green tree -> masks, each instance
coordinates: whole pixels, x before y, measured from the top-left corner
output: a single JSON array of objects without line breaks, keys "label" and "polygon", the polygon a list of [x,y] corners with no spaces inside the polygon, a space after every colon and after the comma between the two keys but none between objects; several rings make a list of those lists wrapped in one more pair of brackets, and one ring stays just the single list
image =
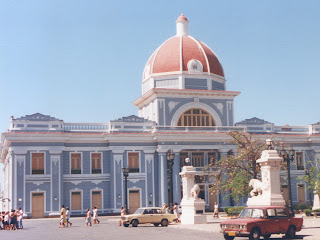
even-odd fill
[{"label": "green tree", "polygon": [[305,182],[309,184],[308,185],[307,189],[310,191],[314,191],[317,193],[315,194],[320,194],[320,188],[319,190],[320,184],[320,164],[319,160],[316,160],[313,162],[310,161],[306,163],[310,166],[309,169],[309,175],[305,174],[307,175],[299,176],[297,179]]},{"label": "green tree", "polygon": [[253,135],[246,133],[238,132],[234,132],[227,133],[232,137],[231,143],[237,145],[237,151],[234,153],[230,153],[227,157],[223,157],[219,160],[211,164],[208,169],[214,180],[214,184],[211,191],[218,191],[223,194],[226,194],[226,196],[230,196],[236,201],[238,206],[240,198],[248,196],[251,190],[249,186],[249,181],[254,178],[257,179],[260,174],[260,165],[255,162],[260,158],[262,150],[265,150],[265,143],[257,139],[254,139]]}]

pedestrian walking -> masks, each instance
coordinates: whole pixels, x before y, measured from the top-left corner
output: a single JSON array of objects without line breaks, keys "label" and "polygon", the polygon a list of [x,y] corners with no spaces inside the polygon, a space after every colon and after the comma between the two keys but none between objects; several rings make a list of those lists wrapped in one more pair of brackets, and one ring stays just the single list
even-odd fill
[{"label": "pedestrian walking", "polygon": [[19,229],[23,229],[23,222],[22,224],[23,216],[23,212],[21,208],[19,208],[18,211],[18,227]]},{"label": "pedestrian walking", "polygon": [[89,226],[88,225],[92,226],[91,219],[91,214],[90,209],[87,209],[86,218],[85,216],[86,224],[85,226]]},{"label": "pedestrian walking", "polygon": [[121,218],[119,224],[120,227],[122,224],[122,216],[125,216],[126,214],[126,212],[123,206],[121,208]]},{"label": "pedestrian walking", "polygon": [[99,225],[100,221],[98,219],[98,210],[96,206],[94,206],[93,213],[93,218],[94,224],[98,223]]},{"label": "pedestrian walking", "polygon": [[69,223],[71,228],[72,224],[70,221],[70,217],[71,213],[70,212],[69,207],[66,207],[66,225],[68,228]]},{"label": "pedestrian walking", "polygon": [[217,202],[215,202],[214,207],[214,209],[213,218],[217,218],[215,217],[219,218],[219,204],[218,206]]},{"label": "pedestrian walking", "polygon": [[64,205],[62,205],[60,212],[60,226],[58,227],[63,228],[65,227],[66,219],[66,211],[64,207]]}]

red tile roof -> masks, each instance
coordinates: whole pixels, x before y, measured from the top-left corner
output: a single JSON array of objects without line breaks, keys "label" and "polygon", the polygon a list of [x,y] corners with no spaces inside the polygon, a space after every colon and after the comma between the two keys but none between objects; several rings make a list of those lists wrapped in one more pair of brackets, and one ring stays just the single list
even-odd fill
[{"label": "red tile roof", "polygon": [[[190,60],[193,59],[200,61],[203,67],[203,73],[211,72],[210,73],[224,77],[223,69],[217,57],[210,48],[200,41],[195,39],[190,36],[174,36],[162,44],[152,55],[149,59],[146,65],[150,67],[148,74],[159,73],[173,72],[180,71],[188,71],[187,65]],[[147,77],[146,72],[144,75],[144,79]]]}]

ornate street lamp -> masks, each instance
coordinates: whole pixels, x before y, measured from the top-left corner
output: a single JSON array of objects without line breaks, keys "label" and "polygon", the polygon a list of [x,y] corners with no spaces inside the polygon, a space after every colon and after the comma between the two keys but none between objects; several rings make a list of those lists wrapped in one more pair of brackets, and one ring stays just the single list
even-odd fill
[{"label": "ornate street lamp", "polygon": [[129,169],[127,168],[122,168],[123,175],[125,179],[125,208],[126,214],[129,214],[127,207],[128,206],[127,191],[127,179],[129,175]]},{"label": "ornate street lamp", "polygon": [[[310,187],[311,178],[310,173],[310,172],[306,167],[305,172],[305,173],[308,177],[308,184]],[[308,192],[309,190],[309,204],[312,205],[311,196],[311,190],[309,186]]]},{"label": "ornate street lamp", "polygon": [[173,178],[172,176],[173,172],[172,167],[174,163],[175,155],[176,154],[174,154],[172,149],[171,149],[167,152],[166,156],[169,169],[170,177],[170,190],[169,207],[171,203],[172,205],[173,207]]},{"label": "ornate street lamp", "polygon": [[288,152],[286,149],[282,148],[280,151],[280,154],[282,158],[283,158],[287,165],[288,184],[289,200],[288,207],[291,213],[293,213],[292,204],[291,184],[290,169],[290,162],[294,160],[295,152],[296,151],[291,148]]}]

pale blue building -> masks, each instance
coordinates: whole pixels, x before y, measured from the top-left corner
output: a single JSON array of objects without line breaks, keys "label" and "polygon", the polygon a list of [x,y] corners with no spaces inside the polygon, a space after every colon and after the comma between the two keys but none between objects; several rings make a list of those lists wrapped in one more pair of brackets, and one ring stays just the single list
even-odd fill
[{"label": "pale blue building", "polygon": [[[160,206],[164,203],[168,203],[172,193],[174,202],[181,202],[181,182],[179,173],[186,157],[191,159],[191,163],[197,171],[196,181],[200,186],[201,191],[200,196],[205,200],[207,210],[212,210],[216,200],[221,207],[233,205],[232,199],[226,199],[218,193],[210,194],[209,189],[213,182],[203,169],[209,163],[227,155],[230,150],[235,151],[236,147],[227,141],[231,139],[227,134],[231,129],[256,133],[256,137],[264,140],[268,138],[290,144],[296,149],[295,161],[291,168],[293,204],[309,202],[309,196],[305,183],[295,178],[305,173],[306,162],[320,160],[320,122],[304,127],[276,126],[272,123],[256,118],[249,119],[234,124],[234,101],[239,92],[226,90],[226,81],[221,63],[212,50],[206,45],[188,34],[188,21],[182,14],[177,20],[177,34],[166,41],[151,55],[144,69],[142,84],[142,96],[132,103],[138,108],[138,116],[124,117],[104,123],[68,123],[54,117],[37,113],[18,118],[11,117],[9,130],[1,135],[0,159],[4,166],[3,209],[8,209],[22,207],[29,217],[38,217],[58,215],[61,205],[70,206],[73,215],[83,214],[88,207],[97,206],[100,212],[106,214],[120,212],[120,207],[125,205],[125,191],[128,197],[128,207],[131,212],[141,206]],[[166,154],[171,150],[174,154],[172,180]],[[122,168],[129,168],[128,185],[125,190]],[[284,196],[288,187],[283,185]],[[245,204],[246,199],[242,199],[240,204]]]}]

